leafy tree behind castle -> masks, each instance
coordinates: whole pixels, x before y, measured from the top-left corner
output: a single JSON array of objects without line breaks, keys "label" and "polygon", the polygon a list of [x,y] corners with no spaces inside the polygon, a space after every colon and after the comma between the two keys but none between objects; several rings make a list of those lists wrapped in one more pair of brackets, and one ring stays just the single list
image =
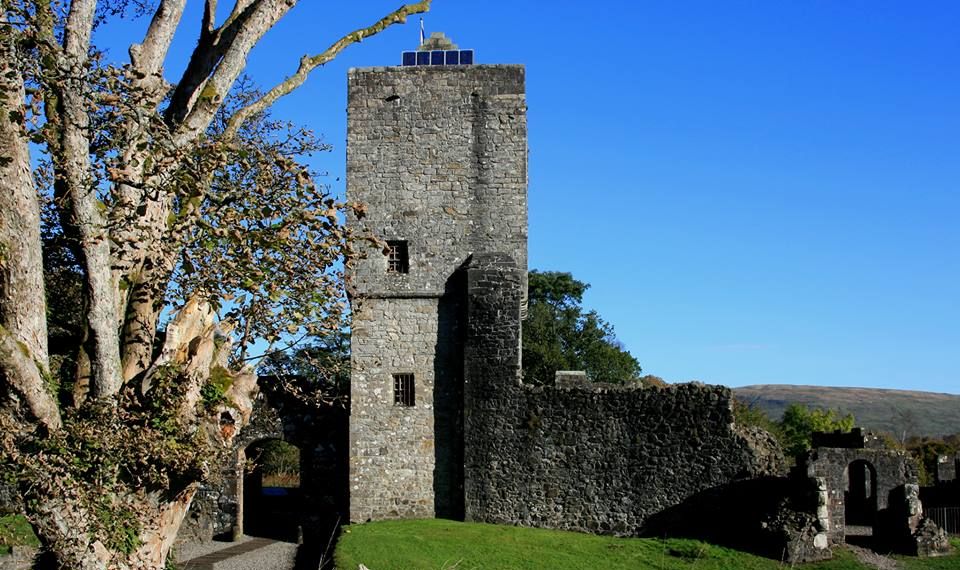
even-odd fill
[{"label": "leafy tree behind castle", "polygon": [[589,284],[574,279],[570,273],[534,270],[529,273],[528,298],[528,316],[523,325],[522,340],[523,345],[522,362],[525,382],[539,385],[552,383],[555,372],[559,370],[584,370],[593,381],[600,382],[620,383],[640,381],[641,365],[615,337],[613,326],[604,320],[593,310],[585,311],[581,305],[584,292],[589,288]]}]

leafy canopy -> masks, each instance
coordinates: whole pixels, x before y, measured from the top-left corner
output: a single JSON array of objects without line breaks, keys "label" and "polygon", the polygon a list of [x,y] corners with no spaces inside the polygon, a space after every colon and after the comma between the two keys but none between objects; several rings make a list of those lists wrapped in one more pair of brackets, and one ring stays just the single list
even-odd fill
[{"label": "leafy canopy", "polygon": [[799,404],[791,404],[785,411],[780,423],[781,441],[787,454],[795,456],[811,448],[812,444],[812,433],[817,432],[831,432],[835,431],[848,432],[855,426],[855,420],[852,414],[841,415],[838,411],[827,409],[811,409]]},{"label": "leafy canopy", "polygon": [[795,457],[812,448],[812,437],[814,432],[849,432],[855,425],[855,417],[851,414],[842,414],[836,410],[811,408],[801,404],[792,404],[788,406],[780,420],[773,420],[756,405],[740,400],[734,400],[734,413],[736,424],[759,427],[767,431],[777,439],[788,456]]},{"label": "leafy canopy", "polygon": [[583,295],[589,285],[573,278],[570,273],[537,270],[529,272],[528,297],[528,316],[523,325],[522,337],[523,351],[522,357],[525,382],[536,384],[550,384],[557,370],[584,370],[592,380],[599,382],[620,383],[637,381],[641,372],[640,365],[615,337],[613,327],[592,310],[586,312],[581,306]]}]

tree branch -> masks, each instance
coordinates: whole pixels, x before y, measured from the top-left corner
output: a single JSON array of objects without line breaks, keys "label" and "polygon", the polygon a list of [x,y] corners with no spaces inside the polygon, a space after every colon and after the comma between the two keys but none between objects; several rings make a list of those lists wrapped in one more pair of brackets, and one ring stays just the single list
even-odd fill
[{"label": "tree branch", "polygon": [[170,278],[176,258],[176,248],[166,247],[154,252],[154,257],[149,264],[145,264],[139,280],[131,285],[129,303],[127,308],[122,336],[122,378],[127,382],[138,376],[150,366],[153,356],[153,349],[157,331],[157,324],[163,304],[164,289]]},{"label": "tree branch", "polygon": [[233,8],[224,25],[225,28],[228,25],[236,18],[242,15],[252,3],[257,0],[236,0]]},{"label": "tree branch", "polygon": [[305,56],[301,58],[299,67],[295,74],[290,76],[274,87],[262,97],[249,105],[238,110],[229,121],[226,131],[227,136],[233,136],[246,120],[250,117],[267,109],[278,99],[290,93],[304,83],[312,70],[331,61],[342,51],[350,45],[361,41],[365,38],[377,34],[393,24],[404,23],[409,15],[427,12],[432,0],[423,0],[415,4],[405,5],[384,17],[371,26],[359,29],[343,37],[333,44],[323,52],[314,56]]},{"label": "tree branch", "polygon": [[48,347],[41,238],[40,233],[40,208],[31,168],[31,163],[26,131],[22,123],[25,119],[25,100],[24,79],[17,63],[18,51],[13,42],[3,41],[0,45],[0,120],[0,325],[7,327],[18,341],[24,344],[34,357],[46,370],[48,366]]},{"label": "tree branch", "polygon": [[164,62],[178,24],[181,20],[186,0],[162,0],[155,12],[142,43],[131,45],[129,52],[133,68],[145,78],[153,76],[160,76]]},{"label": "tree branch", "polygon": [[92,366],[91,395],[99,399],[115,395],[121,387],[117,294],[118,285],[113,279],[111,269],[110,243],[91,174],[89,160],[89,120],[86,95],[88,88],[86,82],[89,48],[97,0],[76,0],[71,3],[64,35],[64,51],[67,74],[55,79],[52,89],[56,92],[58,139],[53,156],[57,176],[55,193],[68,199],[73,225],[79,236],[85,275],[85,288],[88,301],[86,316],[89,338],[90,359]]},{"label": "tree branch", "polygon": [[217,0],[206,0],[205,5],[202,28],[203,32],[211,34],[215,31],[215,24],[217,4]]},{"label": "tree branch", "polygon": [[[295,0],[255,0],[244,5],[242,11],[238,13],[239,3],[230,17],[220,28],[212,29],[212,18],[204,14],[197,46],[171,98],[171,102],[165,113],[165,120],[172,127],[180,126],[199,103],[214,103],[214,111],[223,99],[223,93],[217,93],[215,87],[211,85],[212,75],[217,70],[221,75],[228,58],[232,60],[240,59],[240,68],[244,65],[248,53],[264,33],[268,30],[295,4]],[[182,139],[189,140],[195,129],[189,129]],[[202,132],[207,126],[203,126],[198,132]]]},{"label": "tree branch", "polygon": [[68,56],[75,58],[74,63],[85,61],[89,50],[96,4],[96,0],[75,0],[71,2],[64,33],[64,49]]},{"label": "tree branch", "polygon": [[40,229],[40,209],[32,175],[28,143],[22,123],[24,119],[24,78],[18,65],[18,54],[14,41],[0,41],[0,128],[0,390],[4,391],[14,404],[22,403],[29,414],[51,429],[60,428],[60,417],[56,402],[45,389],[43,375],[48,372],[48,345]]}]

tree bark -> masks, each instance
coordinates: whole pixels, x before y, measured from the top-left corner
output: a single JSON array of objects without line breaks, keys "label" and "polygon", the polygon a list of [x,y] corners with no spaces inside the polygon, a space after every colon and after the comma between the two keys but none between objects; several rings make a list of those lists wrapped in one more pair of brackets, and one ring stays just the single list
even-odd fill
[{"label": "tree bark", "polygon": [[158,492],[131,497],[136,506],[141,529],[138,537],[140,545],[128,554],[111,550],[99,540],[91,540],[91,525],[95,517],[80,505],[77,495],[69,487],[51,482],[44,495],[36,498],[31,514],[49,549],[54,556],[57,567],[75,570],[163,570],[167,567],[166,560],[199,485],[195,483],[189,485],[171,500],[164,500]]},{"label": "tree bark", "polygon": [[156,504],[151,506],[157,513],[151,518],[157,523],[145,529],[141,534],[142,545],[131,557],[130,568],[156,569],[160,570],[165,568],[168,555],[199,486],[195,483],[190,485],[170,502],[162,502],[158,500]]}]

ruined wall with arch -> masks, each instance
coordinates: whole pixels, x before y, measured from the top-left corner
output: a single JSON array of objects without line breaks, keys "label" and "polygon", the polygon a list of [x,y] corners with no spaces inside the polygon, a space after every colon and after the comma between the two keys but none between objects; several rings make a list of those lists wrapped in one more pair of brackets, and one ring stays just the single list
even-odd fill
[{"label": "ruined wall with arch", "polygon": [[238,539],[243,532],[244,524],[243,483],[247,449],[259,442],[279,440],[292,444],[300,450],[300,481],[299,498],[302,512],[295,523],[307,535],[325,536],[331,527],[347,518],[347,460],[348,412],[341,401],[322,407],[304,405],[284,396],[274,388],[269,377],[261,380],[261,392],[255,400],[251,421],[236,437],[230,450],[224,452],[210,481],[198,491],[178,539],[185,540]]},{"label": "ruined wall with arch", "polygon": [[[890,527],[901,525],[906,532],[910,495],[919,492],[917,467],[906,452],[886,449],[879,438],[856,429],[848,434],[825,434],[814,442],[815,448],[802,458],[797,471],[819,482],[826,492],[825,517],[828,522],[825,530],[831,546],[846,542],[849,524],[851,533],[857,527],[872,527],[874,535],[895,533],[899,530]],[[848,504],[848,500],[859,503],[859,495],[866,495],[866,504]],[[847,521],[848,512],[858,514],[855,520]]]}]

